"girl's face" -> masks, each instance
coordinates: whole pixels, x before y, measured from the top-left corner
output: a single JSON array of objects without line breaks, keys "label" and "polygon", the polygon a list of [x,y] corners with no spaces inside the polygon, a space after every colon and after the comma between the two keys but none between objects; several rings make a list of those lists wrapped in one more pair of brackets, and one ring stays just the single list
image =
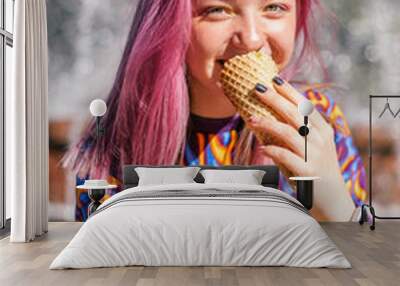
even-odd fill
[{"label": "girl's face", "polygon": [[296,0],[193,0],[192,33],[191,44],[187,53],[186,62],[192,81],[194,81],[204,89],[210,92],[220,90],[217,84],[224,61],[229,59],[236,55],[258,50],[263,47],[272,56],[280,71],[288,64],[294,49],[296,25]]}]

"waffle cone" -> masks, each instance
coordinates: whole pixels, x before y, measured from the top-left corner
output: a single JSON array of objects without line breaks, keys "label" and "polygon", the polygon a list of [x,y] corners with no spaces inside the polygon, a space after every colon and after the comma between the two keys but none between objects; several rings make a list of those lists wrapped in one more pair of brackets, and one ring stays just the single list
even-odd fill
[{"label": "waffle cone", "polygon": [[[272,79],[278,74],[278,69],[275,63],[271,57],[262,51],[255,51],[242,55],[236,56],[225,62],[221,73],[220,80],[224,93],[233,104],[244,121],[248,124],[251,116],[263,117],[272,120],[277,120],[285,122],[281,117],[262,102],[255,94],[255,86],[259,83],[273,89]],[[259,131],[252,129],[259,141],[264,145],[270,144],[283,146],[286,145],[277,138]],[[288,177],[293,174],[286,169],[280,166],[283,173]]]},{"label": "waffle cone", "polygon": [[[260,100],[254,93],[255,87],[257,83],[261,83],[269,88],[273,88],[272,80],[278,73],[278,69],[275,63],[271,57],[261,51],[257,51],[246,54],[236,56],[224,63],[224,67],[221,73],[220,81],[225,94],[235,107],[242,118],[247,124],[253,115],[267,118],[271,120],[278,120],[283,121],[280,116],[263,104]],[[276,144],[281,145],[278,139],[259,131],[253,129],[253,131],[262,144]]]}]

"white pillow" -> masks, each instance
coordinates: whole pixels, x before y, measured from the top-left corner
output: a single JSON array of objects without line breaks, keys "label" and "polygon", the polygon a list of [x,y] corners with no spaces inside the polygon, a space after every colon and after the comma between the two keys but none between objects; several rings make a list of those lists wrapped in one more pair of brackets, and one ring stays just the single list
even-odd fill
[{"label": "white pillow", "polygon": [[199,171],[204,178],[206,183],[231,183],[242,184],[261,185],[264,176],[266,172],[261,170],[225,170],[208,169]]},{"label": "white pillow", "polygon": [[138,167],[134,169],[138,175],[139,179],[138,186],[153,185],[175,184],[188,183],[195,183],[194,179],[201,168],[197,167],[185,167],[179,168],[181,167],[173,168],[154,168]]}]

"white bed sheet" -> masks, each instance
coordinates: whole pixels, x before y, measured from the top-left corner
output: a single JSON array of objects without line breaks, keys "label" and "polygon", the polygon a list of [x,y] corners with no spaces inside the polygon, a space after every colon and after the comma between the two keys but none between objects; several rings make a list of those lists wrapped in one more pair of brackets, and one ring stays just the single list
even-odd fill
[{"label": "white bed sheet", "polygon": [[138,192],[172,190],[195,190],[202,191],[206,188],[214,188],[220,191],[229,190],[261,190],[299,204],[295,199],[278,190],[261,186],[232,184],[198,184],[194,183],[158,186],[142,186],[129,189],[115,195],[100,206],[98,213],[88,219],[72,240],[50,265],[50,269],[106,267],[135,265],[156,266],[280,266],[350,268],[350,263],[327,235],[315,219],[306,213],[291,205],[275,201],[256,198],[210,198],[205,197],[157,198],[130,200],[120,200]]}]

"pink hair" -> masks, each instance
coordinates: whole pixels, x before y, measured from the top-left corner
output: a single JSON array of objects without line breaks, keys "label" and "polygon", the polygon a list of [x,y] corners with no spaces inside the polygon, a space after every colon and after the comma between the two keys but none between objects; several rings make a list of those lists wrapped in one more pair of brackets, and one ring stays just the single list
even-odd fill
[{"label": "pink hair", "polygon": [[[106,133],[97,141],[94,136],[95,128],[94,120],[90,123],[81,139],[68,153],[64,160],[64,165],[69,165],[81,174],[89,174],[92,178],[111,174],[121,179],[122,166],[126,164],[141,164],[162,165],[179,163],[185,142],[189,110],[189,98],[185,67],[185,55],[191,40],[191,24],[192,10],[191,1],[183,0],[141,0],[138,5],[121,62],[116,77],[114,84],[107,101],[108,111],[103,120]],[[297,38],[303,37],[303,45],[299,59],[286,73],[286,78],[293,76],[297,66],[302,64],[308,59],[317,55],[314,42],[310,32],[312,26],[316,25],[309,16],[311,11],[320,7],[319,0],[297,0],[298,7]],[[242,138],[238,148],[243,148],[241,163],[248,164],[254,137],[250,131]],[[96,154],[100,155],[96,162]]]},{"label": "pink hair", "polygon": [[332,22],[335,20],[334,15],[327,12],[319,1],[321,0],[296,0],[297,6],[296,40],[298,52],[299,53],[298,57],[292,60],[292,64],[287,67],[281,74],[286,80],[290,80],[296,76],[304,64],[312,65],[316,68],[320,68],[324,75],[324,80],[329,81],[329,77],[328,72],[320,55],[319,50],[316,44],[316,37],[319,36],[318,29],[321,24],[317,22],[322,18]]}]

